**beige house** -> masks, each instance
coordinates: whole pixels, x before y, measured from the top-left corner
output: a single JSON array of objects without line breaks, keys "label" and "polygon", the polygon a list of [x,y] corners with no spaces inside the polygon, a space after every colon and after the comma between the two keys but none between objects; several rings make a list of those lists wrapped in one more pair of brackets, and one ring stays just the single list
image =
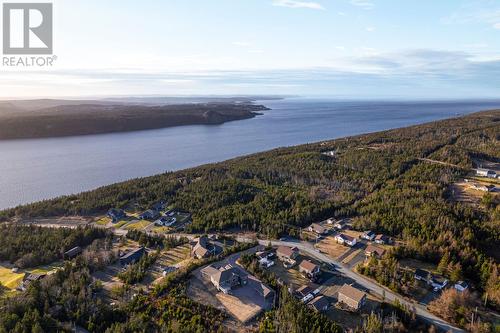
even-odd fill
[{"label": "beige house", "polygon": [[299,271],[305,275],[309,277],[313,277],[317,276],[320,272],[320,267],[317,265],[308,260],[304,260],[300,263],[299,267]]},{"label": "beige house", "polygon": [[379,258],[383,256],[385,253],[385,249],[384,249],[380,247],[369,244],[365,250],[365,253],[367,257],[375,257]]},{"label": "beige house", "polygon": [[315,233],[318,235],[323,235],[327,233],[327,229],[321,225],[317,223],[314,223],[310,225],[308,229],[310,232],[314,232]]},{"label": "beige house", "polygon": [[360,309],[364,305],[366,301],[366,294],[358,289],[351,286],[352,285],[345,284],[338,290],[338,302],[344,304],[350,308],[356,310]]},{"label": "beige house", "polygon": [[294,264],[295,260],[294,259],[298,257],[299,251],[296,247],[293,248],[285,246],[279,246],[277,249],[276,253],[279,259],[285,262],[293,262]]}]

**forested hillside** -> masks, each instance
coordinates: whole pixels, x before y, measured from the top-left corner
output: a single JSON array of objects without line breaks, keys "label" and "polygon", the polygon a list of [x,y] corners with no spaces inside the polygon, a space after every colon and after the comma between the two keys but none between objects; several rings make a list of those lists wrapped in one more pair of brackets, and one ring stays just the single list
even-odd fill
[{"label": "forested hillside", "polygon": [[[124,182],[77,195],[68,196],[24,206],[2,212],[2,218],[87,214],[100,213],[111,207],[124,207],[133,201],[143,208],[161,199],[165,199],[176,206],[193,214],[193,222],[190,231],[204,231],[237,228],[256,231],[274,238],[284,233],[296,234],[296,227],[331,216],[354,217],[359,229],[370,228],[402,239],[406,245],[403,249],[405,256],[420,258],[436,264],[446,252],[454,265],[460,265],[464,276],[473,281],[484,290],[500,256],[497,249],[500,245],[500,209],[497,202],[489,202],[477,208],[452,201],[449,188],[452,183],[469,172],[477,158],[500,162],[500,111],[490,111],[422,125],[324,142],[274,150],[215,164]],[[498,306],[500,302],[500,285],[489,289],[489,301]],[[429,163],[418,158],[427,158],[458,165],[450,166]],[[334,151],[333,156],[321,154]]]}]

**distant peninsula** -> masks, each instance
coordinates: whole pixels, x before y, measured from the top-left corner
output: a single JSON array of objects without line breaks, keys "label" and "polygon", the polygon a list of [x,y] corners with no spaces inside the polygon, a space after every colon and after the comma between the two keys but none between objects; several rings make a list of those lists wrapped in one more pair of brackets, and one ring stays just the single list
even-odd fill
[{"label": "distant peninsula", "polygon": [[217,101],[158,105],[151,103],[135,104],[125,103],[118,101],[61,101],[53,100],[23,101],[8,101],[0,102],[0,140],[61,137],[136,131],[186,125],[216,125],[231,121],[252,118],[260,114],[260,111],[269,110],[266,106],[254,104],[252,100]]}]

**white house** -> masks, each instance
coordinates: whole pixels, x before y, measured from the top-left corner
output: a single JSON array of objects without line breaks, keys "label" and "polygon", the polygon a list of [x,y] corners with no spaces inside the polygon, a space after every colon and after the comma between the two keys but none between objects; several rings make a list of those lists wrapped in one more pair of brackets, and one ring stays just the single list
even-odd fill
[{"label": "white house", "polygon": [[478,176],[492,178],[496,178],[497,176],[496,172],[492,170],[482,168],[478,168],[476,171],[476,175]]},{"label": "white house", "polygon": [[361,237],[362,237],[362,238],[367,240],[372,241],[375,239],[376,235],[373,231],[366,231],[366,233],[365,231]]},{"label": "white house", "polygon": [[357,243],[357,242],[356,238],[350,236],[342,233],[335,236],[335,239],[338,243],[352,247],[353,246]]}]

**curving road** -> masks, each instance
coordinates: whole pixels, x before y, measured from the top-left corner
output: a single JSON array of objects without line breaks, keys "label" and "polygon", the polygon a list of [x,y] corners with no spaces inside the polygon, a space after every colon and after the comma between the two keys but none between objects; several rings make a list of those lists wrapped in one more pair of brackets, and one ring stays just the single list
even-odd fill
[{"label": "curving road", "polygon": [[[270,241],[273,246],[282,246],[280,245],[295,247],[320,261],[337,266],[337,270],[346,276],[356,281],[356,283],[376,294],[381,295],[385,294],[385,298],[391,302],[397,299],[401,303],[407,305],[410,309],[414,309],[417,315],[428,322],[447,332],[465,332],[465,331],[454,326],[429,312],[425,307],[415,302],[409,302],[399,295],[386,288],[379,285],[359,274],[351,270],[341,263],[322,253],[309,243],[297,241],[278,241],[260,240],[257,241],[262,245],[268,245]],[[254,241],[246,238],[238,238],[237,240],[241,242]]]}]

